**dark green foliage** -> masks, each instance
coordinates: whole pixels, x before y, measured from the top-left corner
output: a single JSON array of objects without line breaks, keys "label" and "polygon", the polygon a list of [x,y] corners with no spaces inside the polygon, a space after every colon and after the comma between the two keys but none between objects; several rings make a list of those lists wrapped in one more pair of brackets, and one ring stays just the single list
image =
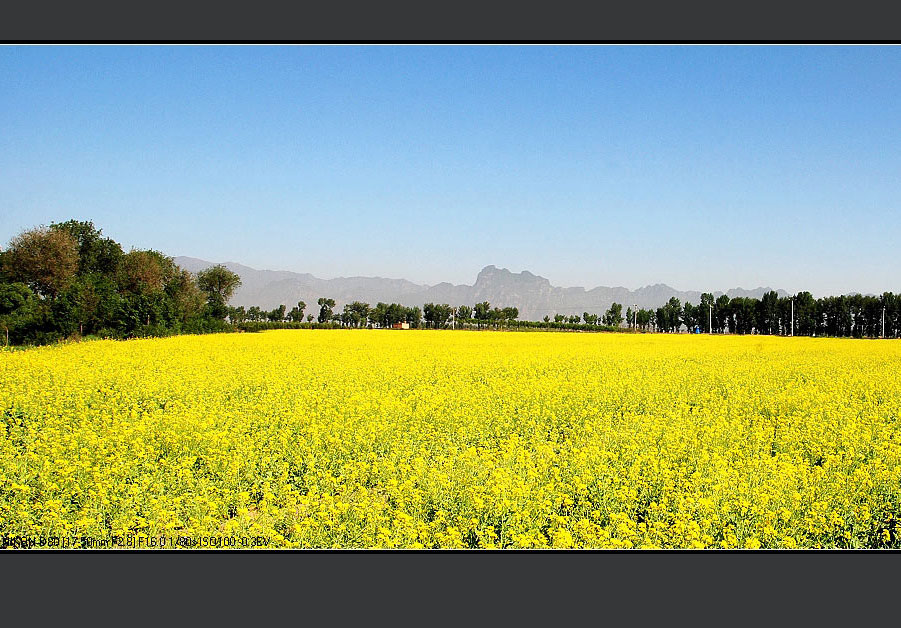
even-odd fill
[{"label": "dark green foliage", "polygon": [[395,303],[390,304],[379,302],[372,308],[368,308],[368,304],[355,302],[344,308],[350,312],[348,321],[344,326],[363,326],[367,321],[370,327],[389,328],[396,324],[403,323],[408,323],[411,328],[419,328],[423,319],[423,311],[418,307],[408,307]]},{"label": "dark green foliage", "polygon": [[[306,305],[304,301],[298,301],[297,305],[290,310],[287,315],[288,320],[294,322],[302,322]],[[243,314],[243,306],[241,309]]]},{"label": "dark green foliage", "polygon": [[75,239],[78,249],[78,275],[84,275],[96,273],[101,275],[114,273],[120,260],[124,253],[120,245],[111,239],[103,237],[100,229],[96,229],[91,221],[83,221],[70,220],[62,223],[51,223],[50,229],[67,233]]},{"label": "dark green foliage", "polygon": [[490,303],[486,301],[475,304],[473,312],[473,317],[477,322],[479,329],[486,322],[488,321],[490,312]]},{"label": "dark green foliage", "polygon": [[230,323],[234,324],[243,322],[247,320],[247,312],[243,306],[236,307],[228,307],[228,319]]},{"label": "dark green foliage", "polygon": [[694,331],[695,327],[699,326],[700,322],[699,318],[700,316],[700,312],[699,307],[693,306],[690,302],[686,302],[682,308],[681,316],[679,319],[680,324],[682,325],[690,332]]},{"label": "dark green foliage", "polygon": [[36,313],[36,297],[26,284],[19,282],[15,283],[0,283],[0,326],[4,334],[4,344],[8,346],[10,342],[17,344],[21,342],[19,332],[32,324]]},{"label": "dark green foliage", "polygon": [[7,282],[24,283],[38,296],[52,300],[72,283],[78,271],[78,244],[74,237],[63,231],[40,227],[25,231],[12,238],[0,259],[0,276]]},{"label": "dark green foliage", "polygon": [[206,295],[206,317],[211,319],[224,320],[229,313],[227,303],[236,288],[241,285],[240,277],[226,268],[222,265],[215,266],[199,271],[196,280],[197,286]]},{"label": "dark green foliage", "polygon": [[335,305],[334,299],[322,297],[318,299],[318,305],[320,306],[320,310],[318,320],[319,323],[326,323],[332,320],[333,313],[332,309]]},{"label": "dark green foliage", "polygon": [[259,306],[251,306],[247,311],[246,321],[257,322],[262,321],[266,319],[266,317]]},{"label": "dark green foliage", "polygon": [[120,245],[102,234],[91,222],[72,220],[24,232],[14,238],[0,260],[0,325],[5,343],[7,333],[12,344],[45,344],[67,338],[87,337],[116,338],[171,335],[177,333],[206,333],[233,329],[224,319],[232,311],[225,303],[240,280],[226,269],[201,272],[213,279],[200,286],[192,274],[178,267],[171,258],[157,251],[137,249],[124,254]]},{"label": "dark green foliage", "polygon": [[410,308],[406,308],[406,322],[410,324],[411,328],[418,328],[421,326],[422,318],[422,312],[418,305]]},{"label": "dark green foliage", "polygon": [[286,306],[283,304],[268,313],[267,319],[271,322],[281,322],[285,321],[286,317]]},{"label": "dark green foliage", "polygon": [[[442,304],[426,303],[423,307],[423,318],[427,327],[438,329],[439,328],[446,328],[450,324],[453,314],[453,308],[447,304]],[[490,311],[486,317],[490,319]]]},{"label": "dark green foliage", "polygon": [[639,309],[635,317],[638,328],[644,331],[647,331],[653,323],[654,318],[654,314],[651,310]]},{"label": "dark green foliage", "polygon": [[283,321],[281,322],[246,322],[236,325],[236,329],[246,332],[253,333],[267,330],[278,329],[337,329],[341,328],[341,323],[295,322],[289,322]]},{"label": "dark green foliage", "polygon": [[622,312],[622,304],[616,303],[612,303],[609,309],[605,313],[603,317],[603,324],[612,327],[618,327],[623,322],[624,318]]}]

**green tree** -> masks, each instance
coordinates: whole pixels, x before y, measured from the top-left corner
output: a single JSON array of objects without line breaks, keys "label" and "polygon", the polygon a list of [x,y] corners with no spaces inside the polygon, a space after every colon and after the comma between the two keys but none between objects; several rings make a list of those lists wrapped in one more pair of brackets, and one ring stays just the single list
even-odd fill
[{"label": "green tree", "polygon": [[423,317],[427,328],[437,328],[439,323],[438,322],[439,317],[438,306],[434,303],[429,302],[424,304],[423,309]]},{"label": "green tree", "polygon": [[98,320],[98,315],[101,303],[101,297],[92,281],[82,278],[77,278],[67,292],[72,300],[72,312],[79,328],[79,336],[83,336],[85,324],[91,330],[94,328]]},{"label": "green tree", "polygon": [[334,299],[324,297],[320,297],[317,302],[320,307],[320,310],[318,320],[319,323],[325,323],[330,322],[333,316],[332,308],[335,307],[335,303]]},{"label": "green tree", "polygon": [[[149,250],[133,250],[122,257],[117,268],[116,277],[119,292],[122,298],[120,312],[117,316],[118,322],[127,334],[135,332],[143,325],[150,326],[163,324],[167,306],[166,286],[173,280],[177,280],[181,271],[171,258],[157,251]],[[225,316],[224,303],[220,318]]]},{"label": "green tree", "polygon": [[657,331],[666,333],[670,331],[668,320],[667,311],[665,307],[660,307],[656,309],[654,318],[655,324]]},{"label": "green tree", "polygon": [[361,327],[366,324],[370,310],[369,304],[361,301],[354,301],[349,306],[349,313],[350,313],[353,326],[357,327]]},{"label": "green tree", "polygon": [[383,302],[379,302],[369,310],[368,315],[370,324],[383,328],[388,327],[388,304]]},{"label": "green tree", "polygon": [[411,328],[419,328],[421,324],[422,318],[422,310],[418,306],[414,306],[406,309],[405,318],[406,318],[406,322],[410,324]]},{"label": "green tree", "polygon": [[760,300],[755,300],[755,320],[758,333],[767,334],[773,334],[778,333],[778,326],[779,316],[778,303],[779,299],[778,294],[774,291],[769,291],[764,294]]},{"label": "green tree", "polygon": [[172,258],[154,250],[133,250],[123,256],[117,269],[117,278],[120,290],[125,293],[133,295],[148,295],[162,293],[167,282],[174,277],[178,270]]},{"label": "green tree", "polygon": [[64,231],[42,228],[37,228],[22,232],[11,240],[7,249],[3,254],[3,274],[9,281],[25,283],[30,289],[39,295],[53,299],[70,285],[74,279],[78,268],[78,249],[76,239]]},{"label": "green tree", "polygon": [[670,298],[664,307],[665,313],[665,324],[668,332],[678,332],[681,323],[682,309],[682,305],[680,300],[675,296]]},{"label": "green tree", "polygon": [[481,329],[482,324],[488,321],[490,317],[490,305],[488,301],[486,301],[475,304],[473,314],[474,319],[476,320],[480,329]]},{"label": "green tree", "polygon": [[0,283],[0,325],[4,329],[6,347],[10,343],[9,338],[11,329],[14,333],[31,323],[34,313],[34,304],[36,297],[26,284],[21,282]]},{"label": "green tree", "polygon": [[643,309],[639,309],[636,315],[636,324],[643,330],[647,330],[651,322],[652,316],[652,312],[649,310]]},{"label": "green tree", "polygon": [[713,315],[713,323],[715,331],[724,334],[729,320],[729,308],[730,298],[725,293],[715,299]]},{"label": "green tree", "polygon": [[445,327],[450,320],[454,309],[448,304],[444,304],[426,303],[423,307],[423,318],[428,326],[436,329]]},{"label": "green tree", "polygon": [[220,264],[197,272],[197,284],[201,291],[207,295],[208,311],[212,319],[224,319],[227,313],[226,306],[233,293],[241,284],[240,276]]},{"label": "green tree", "polygon": [[370,312],[369,304],[358,301],[353,302],[345,305],[342,316],[342,321],[346,326],[355,327],[360,327],[365,325]]},{"label": "green tree", "polygon": [[712,333],[715,323],[713,313],[715,302],[714,297],[712,293],[702,293],[696,315],[698,323],[704,333]]},{"label": "green tree", "polygon": [[297,305],[290,310],[287,315],[288,319],[294,322],[303,322],[304,312],[306,305],[304,301],[298,301]]},{"label": "green tree", "polygon": [[802,335],[811,336],[815,334],[817,329],[816,302],[811,293],[806,291],[802,291],[797,293],[794,297],[794,310],[795,334]]},{"label": "green tree", "polygon": [[405,309],[402,305],[395,303],[388,304],[387,313],[387,322],[389,327],[406,321],[406,313]]},{"label": "green tree", "polygon": [[[177,267],[176,271],[166,283],[164,289],[168,302],[168,312],[169,324],[177,328],[188,325],[202,318],[207,297],[198,287],[195,277],[186,270]],[[243,317],[243,307],[240,313]]]},{"label": "green tree", "polygon": [[699,314],[698,309],[689,302],[687,300],[682,308],[682,312],[680,317],[679,322],[684,325],[689,333],[692,333],[699,324]]},{"label": "green tree", "polygon": [[890,292],[884,292],[880,299],[882,307],[884,311],[880,311],[880,335],[882,335],[882,323],[884,318],[884,334],[886,338],[897,337],[901,328],[901,295],[896,295]]},{"label": "green tree", "polygon": [[622,308],[622,304],[616,303],[614,302],[606,312],[603,317],[603,324],[609,326],[618,327],[623,321]]},{"label": "green tree", "polygon": [[102,236],[102,231],[96,228],[92,222],[86,221],[69,220],[61,223],[51,223],[50,229],[56,231],[67,233],[76,240],[78,252],[78,267],[77,274],[81,276],[94,273],[105,274],[115,274],[119,262],[124,253],[120,245],[111,239]]},{"label": "green tree", "polygon": [[236,307],[228,307],[228,317],[230,322],[235,323],[244,323],[247,319],[247,313],[243,305]]},{"label": "green tree", "polygon": [[514,307],[504,307],[501,311],[505,324],[509,325],[513,321],[514,321],[518,318],[519,314],[518,308]]},{"label": "green tree", "polygon": [[268,317],[269,322],[280,322],[284,321],[286,312],[286,307],[284,304],[280,304],[278,307],[269,312]]},{"label": "green tree", "polygon": [[215,295],[222,303],[227,303],[235,291],[241,284],[241,277],[224,266],[219,264],[206,269],[202,270],[197,273],[197,284],[201,291],[210,295]]},{"label": "green tree", "polygon": [[730,311],[734,325],[734,330],[730,329],[733,333],[744,334],[750,334],[757,328],[756,317],[758,310],[757,299],[749,297],[736,297],[730,301]]}]

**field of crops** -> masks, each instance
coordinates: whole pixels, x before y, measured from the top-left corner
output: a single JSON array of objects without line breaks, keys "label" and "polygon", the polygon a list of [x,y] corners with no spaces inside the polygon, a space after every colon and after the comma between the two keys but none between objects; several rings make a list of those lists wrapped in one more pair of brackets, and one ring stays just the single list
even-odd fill
[{"label": "field of crops", "polygon": [[679,335],[353,330],[290,330],[127,341],[101,341],[0,353],[0,538],[61,538],[72,546],[158,541],[188,548],[205,538],[212,544],[260,543],[270,547],[506,548],[901,547],[901,343],[893,341]]}]

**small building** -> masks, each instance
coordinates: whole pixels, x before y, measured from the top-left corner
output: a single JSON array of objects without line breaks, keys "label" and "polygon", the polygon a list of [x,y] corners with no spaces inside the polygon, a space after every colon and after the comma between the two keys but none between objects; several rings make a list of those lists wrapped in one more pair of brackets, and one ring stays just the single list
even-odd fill
[{"label": "small building", "polygon": [[402,323],[396,323],[392,325],[392,329],[409,329],[410,327],[409,323],[404,322]]}]

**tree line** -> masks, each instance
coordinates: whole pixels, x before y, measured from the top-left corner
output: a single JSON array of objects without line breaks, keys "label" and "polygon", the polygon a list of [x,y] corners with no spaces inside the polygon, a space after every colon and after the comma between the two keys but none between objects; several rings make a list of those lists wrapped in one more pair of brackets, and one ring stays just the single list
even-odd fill
[{"label": "tree line", "polygon": [[901,295],[886,292],[879,296],[857,294],[814,298],[810,292],[803,291],[791,296],[780,297],[775,291],[769,291],[760,298],[718,296],[708,293],[702,294],[698,305],[672,297],[665,305],[654,310],[647,309],[629,310],[626,319],[629,326],[644,330],[671,333],[684,329],[706,333],[757,334],[850,337],[898,337],[901,330]]},{"label": "tree line", "polygon": [[89,221],[70,220],[25,231],[14,237],[0,253],[0,327],[6,344],[44,344],[66,338],[92,336],[119,338],[225,331],[233,328],[225,320],[228,314],[227,302],[240,283],[240,278],[221,265],[193,274],[175,264],[172,258],[154,250],[132,250],[126,253],[118,243],[107,237]]},{"label": "tree line", "polygon": [[886,291],[880,297],[856,294],[815,298],[808,291],[784,298],[771,290],[758,299],[703,293],[697,306],[674,297],[657,309],[624,309],[622,304],[614,303],[605,312],[547,316],[541,321],[520,321],[517,307],[493,307],[486,300],[471,306],[427,303],[422,307],[380,302],[374,306],[357,300],[335,312],[336,300],[322,296],[310,313],[302,300],[289,310],[284,304],[270,311],[257,307],[230,307],[227,302],[241,283],[240,277],[220,264],[193,274],[177,266],[172,258],[154,250],[125,250],[88,221],[71,220],[21,232],[0,253],[0,326],[7,344],[43,344],[66,338],[92,336],[120,338],[285,327],[389,328],[399,324],[428,329],[539,328],[590,331],[626,329],[671,333],[684,330],[708,333],[795,335],[853,337],[898,337],[901,332],[901,296]]},{"label": "tree line", "polygon": [[[334,299],[323,297],[318,300],[318,315],[306,314],[306,323],[332,324],[339,327],[358,328],[366,327],[387,328],[406,323],[411,328],[445,329],[451,327],[506,327],[526,321],[518,321],[519,312],[516,307],[492,308],[487,301],[471,307],[464,305],[455,308],[448,304],[427,303],[421,308],[417,306],[409,307],[401,304],[380,302],[371,307],[369,303],[355,301],[345,305],[341,312],[334,312],[335,303]],[[307,304],[300,300],[289,312],[284,304],[268,312],[255,305],[246,309],[242,306],[228,308],[228,319],[239,326],[246,323],[303,323]]]},{"label": "tree line", "polygon": [[[769,291],[760,298],[717,296],[703,292],[698,305],[673,297],[664,305],[655,309],[628,308],[623,313],[623,304],[613,303],[604,313],[558,314],[543,317],[543,321],[519,321],[516,307],[494,308],[486,301],[473,306],[426,303],[423,308],[381,303],[374,307],[358,301],[345,305],[342,312],[334,312],[334,299],[320,298],[318,316],[307,315],[307,323],[316,322],[337,327],[391,327],[398,323],[407,323],[412,328],[539,328],[593,331],[628,329],[649,332],[672,333],[683,331],[707,333],[790,335],[846,337],[898,337],[901,332],[901,296],[887,291],[878,297],[858,294],[815,298],[807,291],[781,298],[775,291]],[[285,305],[266,313],[258,307],[229,309],[229,320],[240,325],[248,323],[302,323],[306,304],[301,301],[287,313]]]}]

